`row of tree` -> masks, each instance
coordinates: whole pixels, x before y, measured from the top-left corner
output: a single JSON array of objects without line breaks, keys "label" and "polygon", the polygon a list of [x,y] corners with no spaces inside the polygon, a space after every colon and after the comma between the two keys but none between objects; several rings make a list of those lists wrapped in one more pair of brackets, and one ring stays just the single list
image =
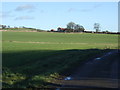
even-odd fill
[{"label": "row of tree", "polygon": [[8,25],[9,26],[5,25],[1,25],[0,23],[0,29],[5,30],[25,30],[36,31],[41,32],[42,30],[42,32],[46,30],[44,30],[33,28],[23,26],[15,27],[17,26],[11,27]]},{"label": "row of tree", "polygon": [[9,27],[11,26],[1,25],[0,24],[0,29],[4,29]]},{"label": "row of tree", "polygon": [[15,27],[11,27],[8,25],[9,26],[5,25],[0,25],[1,30],[2,29],[6,29],[9,28],[7,29],[12,28],[28,28],[23,26],[17,27],[13,26]]},{"label": "row of tree", "polygon": [[[76,24],[73,22],[69,22],[67,25],[67,29],[71,31],[72,32],[84,32],[85,29],[84,28],[82,25]],[[100,32],[100,24],[98,23],[94,23],[94,29],[97,31],[95,32]]]}]

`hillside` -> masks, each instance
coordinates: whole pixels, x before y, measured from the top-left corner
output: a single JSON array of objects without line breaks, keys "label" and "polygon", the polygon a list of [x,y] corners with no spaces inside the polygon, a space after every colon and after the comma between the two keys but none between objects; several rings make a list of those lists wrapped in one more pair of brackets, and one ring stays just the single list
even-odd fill
[{"label": "hillside", "polygon": [[38,29],[32,28],[6,28],[4,29],[0,29],[3,31],[14,31],[19,32],[17,31],[22,32],[45,32],[45,30]]}]

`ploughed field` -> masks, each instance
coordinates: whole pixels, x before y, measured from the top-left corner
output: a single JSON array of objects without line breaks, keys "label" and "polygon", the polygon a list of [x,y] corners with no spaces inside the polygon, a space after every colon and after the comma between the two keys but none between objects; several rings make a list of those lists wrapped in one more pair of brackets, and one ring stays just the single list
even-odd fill
[{"label": "ploughed field", "polygon": [[76,33],[60,33],[40,32],[11,32],[7,31],[9,32],[2,32],[2,57],[3,75],[2,80],[3,88],[16,88],[37,87],[44,87],[42,88],[49,87],[55,87],[50,83],[52,82],[56,79],[61,79],[69,75],[78,67],[85,61],[97,55],[101,55],[111,50],[112,49],[117,49],[118,47],[118,35],[106,34],[96,34]]}]

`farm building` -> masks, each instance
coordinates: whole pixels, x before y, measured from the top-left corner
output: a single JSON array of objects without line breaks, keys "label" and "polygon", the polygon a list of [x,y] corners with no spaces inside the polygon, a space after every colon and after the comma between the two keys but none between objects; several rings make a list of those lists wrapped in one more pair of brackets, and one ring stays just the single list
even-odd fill
[{"label": "farm building", "polygon": [[53,29],[51,29],[51,32],[55,32],[55,30]]},{"label": "farm building", "polygon": [[60,32],[64,32],[68,30],[66,28],[62,28],[58,27],[57,31]]}]

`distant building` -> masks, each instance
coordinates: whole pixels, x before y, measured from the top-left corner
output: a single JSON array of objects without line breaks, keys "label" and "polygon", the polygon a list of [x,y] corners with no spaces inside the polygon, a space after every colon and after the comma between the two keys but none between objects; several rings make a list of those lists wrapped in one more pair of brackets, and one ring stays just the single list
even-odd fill
[{"label": "distant building", "polygon": [[56,30],[52,29],[51,28],[51,32],[54,32]]},{"label": "distant building", "polygon": [[62,28],[58,27],[57,31],[60,32],[64,32],[68,30],[66,28]]}]

